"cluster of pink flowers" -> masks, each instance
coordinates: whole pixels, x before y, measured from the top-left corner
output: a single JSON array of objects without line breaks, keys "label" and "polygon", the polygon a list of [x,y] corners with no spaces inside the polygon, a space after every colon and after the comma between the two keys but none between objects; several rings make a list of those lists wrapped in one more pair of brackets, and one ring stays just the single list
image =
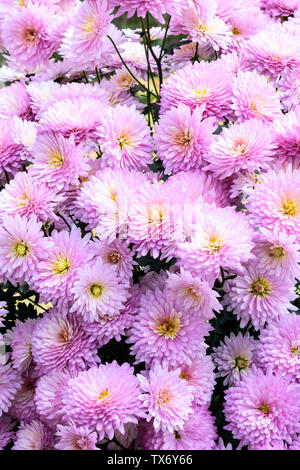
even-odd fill
[{"label": "cluster of pink flowers", "polygon": [[[100,449],[197,450],[232,449],[232,442],[222,442],[228,431],[241,449],[300,449],[300,34],[300,0],[20,0],[0,0],[0,46],[5,62],[0,69],[0,255],[0,349],[0,409],[0,449],[33,450],[96,450]],[[136,16],[140,29],[118,29],[119,15]],[[177,37],[175,47],[165,47],[168,35]],[[35,314],[20,316],[30,304]],[[225,420],[225,435],[218,425]],[[6,302],[7,291],[13,293]]]}]

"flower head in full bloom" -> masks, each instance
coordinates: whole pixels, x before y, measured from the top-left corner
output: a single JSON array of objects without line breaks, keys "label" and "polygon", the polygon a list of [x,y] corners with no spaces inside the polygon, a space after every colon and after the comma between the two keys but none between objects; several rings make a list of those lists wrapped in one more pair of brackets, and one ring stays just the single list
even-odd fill
[{"label": "flower head in full bloom", "polygon": [[270,366],[277,373],[285,377],[287,376],[294,381],[300,383],[300,316],[294,313],[289,315],[280,316],[277,321],[270,322],[261,332],[255,353],[255,358],[258,366],[265,370]]},{"label": "flower head in full bloom", "polygon": [[281,109],[279,96],[272,84],[268,82],[266,77],[259,75],[257,71],[240,71],[239,69],[237,76],[234,80],[233,91],[233,104],[232,106],[239,122],[242,122],[248,119],[254,118],[262,120],[264,122],[269,122],[281,116]]},{"label": "flower head in full bloom", "polygon": [[205,109],[202,117],[213,116],[221,120],[232,115],[232,75],[228,70],[223,67],[221,62],[215,61],[210,62],[204,62],[187,65],[174,74],[170,75],[164,83],[161,90],[161,109],[162,115],[173,106],[177,107],[180,102],[194,109],[198,106],[205,104]]},{"label": "flower head in full bloom", "polygon": [[17,9],[11,14],[6,16],[2,26],[2,35],[5,46],[10,53],[11,57],[19,63],[29,68],[29,70],[33,70],[38,66],[46,62],[55,51],[57,45],[51,37],[51,31],[49,26],[53,27],[56,23],[53,12],[44,5],[38,5],[34,2],[30,2],[25,7]]},{"label": "flower head in full bloom", "polygon": [[0,251],[1,265],[0,272],[3,279],[7,279],[14,283],[18,282],[22,285],[25,280],[30,284],[30,280],[36,269],[37,265],[52,244],[44,237],[41,229],[42,223],[37,221],[36,215],[33,215],[28,219],[17,214],[14,216],[8,216],[4,215],[2,221],[2,226],[0,226]]},{"label": "flower head in full bloom", "polygon": [[202,120],[202,116],[206,106],[200,106],[192,110],[186,104],[180,103],[177,108],[173,107],[161,117],[159,123],[156,127],[154,138],[157,150],[157,157],[162,160],[165,168],[165,173],[177,172],[183,170],[190,170],[200,168],[203,164],[207,152],[212,139],[212,134],[217,126],[217,122],[213,117]]},{"label": "flower head in full bloom", "polygon": [[138,376],[143,393],[141,394],[140,399],[145,407],[148,411],[147,422],[154,418],[153,423],[155,431],[166,430],[172,433],[178,429],[182,429],[186,421],[193,410],[192,406],[193,396],[193,387],[179,377],[180,369],[169,371],[166,365],[156,364],[149,372],[148,378],[140,373]]},{"label": "flower head in full bloom", "polygon": [[63,230],[59,232],[55,230],[48,239],[52,242],[51,247],[44,255],[42,259],[39,263],[32,279],[32,285],[40,294],[47,304],[51,300],[53,305],[65,305],[73,300],[74,295],[72,289],[79,268],[91,258],[87,247],[89,235],[82,238],[80,229],[73,226],[71,231]]},{"label": "flower head in full bloom", "polygon": [[72,289],[74,296],[74,301],[70,311],[82,316],[84,320],[90,322],[99,321],[105,318],[111,318],[119,314],[123,308],[128,296],[128,292],[126,284],[118,276],[116,272],[116,268],[103,263],[100,258],[91,265],[86,265],[78,270],[77,278]]},{"label": "flower head in full bloom", "polygon": [[257,119],[250,119],[246,121],[229,127],[229,129],[224,128],[222,134],[213,140],[206,158],[209,164],[206,168],[211,171],[216,177],[224,179],[241,170],[246,171],[253,172],[257,170],[268,168],[268,163],[272,160],[274,148],[271,133],[266,133],[266,125],[261,121]]},{"label": "flower head in full bloom", "polygon": [[184,380],[193,387],[194,402],[200,405],[207,405],[210,403],[215,384],[214,365],[211,356],[207,355],[203,353],[197,355],[191,364],[183,364],[179,367],[180,371],[180,378]]},{"label": "flower head in full bloom", "polygon": [[153,146],[149,129],[146,123],[145,117],[136,109],[135,105],[130,106],[124,105],[118,105],[114,107],[107,108],[102,114],[101,121],[96,133],[98,143],[103,153],[102,158],[108,166],[125,168],[126,167],[140,170],[147,169],[147,163],[151,163],[152,157]]},{"label": "flower head in full bloom", "polygon": [[207,205],[203,211],[198,217],[198,222],[191,231],[189,241],[178,244],[179,265],[209,281],[215,280],[218,276],[220,272],[220,268],[236,270],[242,270],[241,262],[245,262],[253,258],[251,251],[253,247],[252,238],[253,235],[252,230],[244,214],[238,213],[231,207],[221,208],[217,208]]},{"label": "flower head in full bloom", "polygon": [[296,242],[296,237],[291,235],[289,236],[278,229],[271,230],[262,227],[254,236],[255,246],[252,251],[258,260],[261,266],[264,266],[264,269],[268,271],[278,278],[300,278],[300,244]]},{"label": "flower head in full bloom", "polygon": [[109,4],[113,7],[120,6],[116,14],[118,16],[126,13],[128,18],[132,17],[136,11],[137,17],[143,17],[146,15],[147,11],[162,24],[164,23],[164,19],[162,15],[166,12],[167,3],[163,0],[139,0],[138,2],[135,0],[125,0],[121,2],[118,0],[109,0]]},{"label": "flower head in full bloom", "polygon": [[13,450],[49,450],[53,448],[53,435],[50,429],[41,421],[35,419],[30,423],[22,424],[16,434],[16,439],[14,443]]},{"label": "flower head in full bloom", "polygon": [[30,216],[35,215],[39,221],[45,222],[50,219],[57,220],[55,213],[56,208],[61,201],[61,196],[56,195],[55,191],[51,190],[43,183],[35,180],[26,172],[19,172],[5,187],[0,194],[0,200],[1,210],[0,219],[2,219],[4,214],[10,215],[14,215],[18,214],[27,218],[30,218]]},{"label": "flower head in full bloom", "polygon": [[215,420],[210,411],[206,407],[196,406],[194,404],[192,414],[187,419],[182,429],[175,429],[172,433],[168,430],[164,431],[162,436],[163,440],[162,450],[213,450],[215,446],[215,441],[217,437],[217,431],[214,422]]},{"label": "flower head in full bloom", "polygon": [[280,375],[273,375],[269,368],[266,374],[260,369],[255,369],[248,374],[244,375],[243,379],[234,386],[225,391],[225,403],[224,410],[225,418],[229,424],[225,425],[225,429],[232,431],[234,438],[241,440],[242,445],[249,445],[253,449],[266,445],[272,445],[278,441],[282,440],[291,441],[291,436],[299,431],[300,384],[291,384],[289,380],[284,378]]},{"label": "flower head in full bloom", "polygon": [[177,367],[183,363],[190,364],[198,352],[203,352],[204,345],[203,341],[209,330],[209,324],[201,320],[194,316],[190,316],[188,310],[180,310],[174,306],[174,299],[169,299],[162,293],[158,291],[147,291],[140,300],[140,307],[136,318],[131,328],[128,332],[128,343],[132,344],[131,348],[131,352],[136,358],[136,362],[144,362],[150,365],[154,362],[166,360],[170,366]]},{"label": "flower head in full bloom", "polygon": [[1,118],[9,120],[14,116],[17,116],[24,120],[25,119],[31,120],[32,116],[32,112],[30,98],[27,87],[23,81],[16,81],[9,86],[2,88],[0,92],[0,112]]},{"label": "flower head in full bloom", "polygon": [[239,326],[242,328],[246,326],[250,320],[256,330],[263,328],[266,322],[276,319],[280,314],[284,315],[289,314],[288,310],[295,310],[295,308],[290,302],[296,298],[293,280],[273,277],[273,274],[264,270],[263,266],[258,267],[254,266],[255,262],[253,264],[245,267],[243,273],[225,283],[224,288],[226,294],[224,298],[224,304],[229,306],[241,321]]},{"label": "flower head in full bloom", "polygon": [[97,348],[93,340],[90,339],[82,328],[74,315],[70,314],[63,314],[57,311],[48,312],[44,317],[37,320],[32,336],[32,351],[33,359],[41,375],[50,373],[54,371],[60,371],[67,368],[74,373],[86,369],[87,366],[92,366],[96,364],[98,360],[97,355]]},{"label": "flower head in full bloom", "polygon": [[32,161],[33,165],[29,167],[29,173],[34,179],[39,180],[45,183],[50,187],[59,190],[68,189],[69,186],[78,184],[78,177],[87,177],[89,170],[88,159],[84,158],[86,151],[84,145],[75,145],[73,134],[67,139],[62,136],[53,134],[45,134],[39,136],[32,151]]},{"label": "flower head in full bloom", "polygon": [[300,169],[293,169],[290,164],[286,169],[282,168],[277,171],[270,169],[267,173],[260,175],[261,184],[258,184],[247,200],[246,206],[249,212],[250,219],[255,226],[259,225],[270,229],[274,228],[289,235],[294,235],[299,242],[300,238],[300,188],[299,183],[300,173]]},{"label": "flower head in full bloom", "polygon": [[[299,122],[300,116],[300,106],[296,106],[294,110],[282,115],[280,118],[273,121],[271,130],[273,139],[275,146],[274,153],[274,157],[278,157],[281,163],[283,163],[291,158],[299,162],[300,154],[300,148],[299,144],[300,134],[300,126]],[[299,85],[300,87],[300,80]]]},{"label": "flower head in full bloom", "polygon": [[253,363],[253,353],[256,343],[254,339],[250,336],[248,332],[244,335],[240,331],[238,335],[230,334],[230,336],[226,336],[223,342],[216,349],[215,347],[212,356],[217,369],[216,377],[224,377],[224,385],[232,385],[238,381],[245,374],[249,372],[251,364]]},{"label": "flower head in full bloom", "polygon": [[188,271],[182,270],[178,273],[168,273],[167,290],[170,297],[175,299],[175,303],[178,309],[188,311],[190,315],[194,315],[203,319],[208,320],[214,317],[214,311],[219,312],[222,307],[218,300],[219,294],[211,288],[207,282],[202,280],[199,276],[194,276]]},{"label": "flower head in full bloom", "polygon": [[133,370],[128,363],[123,363],[121,366],[115,361],[111,363],[90,368],[89,370],[80,372],[78,376],[69,380],[67,388],[62,399],[64,405],[64,409],[70,420],[74,422],[76,426],[86,426],[97,430],[100,441],[106,434],[111,440],[117,430],[123,434],[125,431],[124,426],[128,423],[137,423],[139,417],[145,417],[144,407],[138,398],[141,392],[138,380],[133,374]]},{"label": "flower head in full bloom", "polygon": [[78,427],[73,424],[68,425],[58,425],[57,428],[56,435],[58,438],[58,442],[54,445],[55,449],[60,450],[99,450],[96,446],[97,440],[98,440],[96,432],[92,432],[88,426],[85,427],[81,426]]}]

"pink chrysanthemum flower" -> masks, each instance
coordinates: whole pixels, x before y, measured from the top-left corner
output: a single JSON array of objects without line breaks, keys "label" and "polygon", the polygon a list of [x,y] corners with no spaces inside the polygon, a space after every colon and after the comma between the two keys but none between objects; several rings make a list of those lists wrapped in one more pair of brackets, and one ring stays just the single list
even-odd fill
[{"label": "pink chrysanthemum flower", "polygon": [[223,179],[228,177],[242,170],[252,172],[256,170],[264,169],[268,168],[268,163],[272,160],[274,153],[274,146],[271,133],[266,132],[266,126],[262,121],[255,119],[250,119],[242,123],[230,126],[228,129],[224,128],[222,134],[213,140],[206,158],[209,164],[206,168],[211,171],[217,177]]},{"label": "pink chrysanthemum flower", "polygon": [[210,1],[207,6],[207,2],[197,0],[196,2],[179,2],[179,5],[176,9],[176,1],[175,4],[175,10],[171,18],[170,29],[171,33],[187,35],[192,41],[200,43],[207,42],[216,50],[222,49],[226,50],[230,44],[232,34],[228,25],[220,18],[216,16],[217,6],[214,1]]},{"label": "pink chrysanthemum flower", "polygon": [[115,267],[103,263],[100,258],[91,265],[86,265],[78,270],[77,278],[71,291],[74,295],[74,300],[70,311],[82,316],[85,321],[90,322],[99,321],[105,318],[111,318],[119,314],[123,308],[128,296],[128,286],[118,277]]},{"label": "pink chrysanthemum flower", "polygon": [[300,315],[292,314],[279,317],[278,321],[271,322],[261,331],[258,344],[255,353],[255,359],[258,366],[265,370],[270,366],[274,372],[285,377],[287,376],[294,381],[300,383]]},{"label": "pink chrysanthemum flower", "polygon": [[221,268],[240,271],[243,269],[241,263],[247,261],[253,257],[250,250],[254,247],[252,240],[253,232],[244,214],[240,212],[236,212],[232,207],[220,208],[206,206],[202,213],[199,213],[196,224],[191,232],[188,241],[178,244],[178,253],[179,257],[178,264],[188,270],[193,274],[200,276],[204,279],[213,282],[218,276]]},{"label": "pink chrysanthemum flower", "polygon": [[31,350],[32,340],[32,335],[35,324],[37,320],[29,318],[23,322],[16,320],[15,326],[9,331],[5,337],[6,342],[11,345],[12,353],[11,355],[12,359],[12,366],[16,369],[21,373],[27,373],[32,363],[32,354]]},{"label": "pink chrysanthemum flower", "polygon": [[83,145],[76,145],[74,141],[74,136],[72,135],[67,139],[62,136],[53,134],[47,134],[39,136],[32,150],[32,164],[29,168],[29,173],[32,177],[45,183],[50,187],[59,190],[67,189],[71,185],[75,185],[79,183],[79,177],[86,177],[89,172],[88,158],[84,158],[86,153],[86,147]]},{"label": "pink chrysanthemum flower", "polygon": [[291,443],[291,436],[299,431],[300,387],[300,385],[291,384],[289,380],[282,378],[281,375],[273,375],[270,370],[265,374],[259,369],[254,369],[254,371],[244,376],[243,379],[234,386],[225,391],[225,399],[224,412],[226,420],[229,424],[224,428],[233,432],[233,438],[240,439],[243,445],[250,445],[252,449],[267,445],[272,445],[281,440],[285,440]]},{"label": "pink chrysanthemum flower", "polygon": [[22,424],[16,434],[16,439],[14,443],[13,450],[49,450],[53,449],[53,436],[51,431],[47,427],[44,423],[36,419],[30,423],[26,424]]},{"label": "pink chrysanthemum flower", "polygon": [[69,380],[67,389],[62,399],[63,401],[65,413],[78,426],[87,426],[91,429],[96,429],[99,436],[99,440],[104,439],[105,433],[111,441],[116,430],[124,434],[125,431],[124,426],[128,423],[137,423],[140,417],[145,417],[144,408],[138,398],[141,392],[137,378],[133,374],[133,370],[128,363],[123,363],[120,367],[115,360],[114,362],[96,367],[91,368],[87,371],[80,372],[78,376]]},{"label": "pink chrysanthemum flower", "polygon": [[137,17],[145,17],[146,13],[148,12],[161,23],[164,23],[163,13],[164,15],[167,11],[168,3],[164,0],[139,0],[138,2],[135,0],[125,0],[121,2],[120,0],[109,0],[109,4],[113,7],[121,5],[116,14],[114,15],[119,16],[125,13],[127,16],[129,18],[133,16],[136,11]]},{"label": "pink chrysanthemum flower", "polygon": [[243,377],[243,375],[248,373],[253,362],[253,352],[257,342],[251,337],[248,332],[244,335],[239,331],[238,335],[230,334],[230,336],[226,336],[217,348],[213,348],[212,357],[217,368],[216,377],[224,377],[223,381],[224,385],[233,385]]},{"label": "pink chrysanthemum flower", "polygon": [[81,426],[76,426],[73,424],[64,426],[58,424],[56,431],[56,435],[59,439],[54,448],[58,450],[99,450],[96,446],[98,438],[96,432],[92,432],[88,426],[85,427]]},{"label": "pink chrysanthemum flower", "polygon": [[215,426],[215,419],[207,408],[194,405],[192,414],[187,419],[182,429],[176,430],[176,428],[173,432],[165,431],[163,433],[163,444],[161,448],[163,450],[213,450],[215,447],[215,441],[217,438],[217,430]]},{"label": "pink chrysanthemum flower", "polygon": [[193,315],[206,320],[212,319],[215,315],[214,311],[218,313],[223,308],[218,300],[219,294],[211,288],[209,284],[198,276],[194,276],[189,272],[182,269],[179,273],[169,273],[167,282],[166,284],[168,297],[174,298],[176,307],[180,310],[188,311],[190,315]]},{"label": "pink chrysanthemum flower", "polygon": [[233,91],[233,103],[232,108],[234,109],[238,122],[242,122],[248,119],[255,118],[259,119],[265,122],[271,121],[281,116],[281,109],[279,96],[272,84],[268,82],[266,77],[260,75],[255,71],[242,71],[238,70],[237,76],[234,80]]},{"label": "pink chrysanthemum flower", "polygon": [[189,416],[193,411],[192,405],[193,399],[193,387],[179,377],[180,372],[179,368],[169,372],[167,366],[157,363],[149,372],[148,377],[138,374],[138,378],[143,392],[140,396],[140,400],[148,411],[147,422],[154,418],[153,425],[156,432],[162,430],[173,432],[177,429],[182,429]]},{"label": "pink chrysanthemum flower", "polygon": [[140,300],[140,307],[136,318],[131,328],[128,332],[129,337],[126,342],[132,344],[130,351],[136,357],[136,363],[143,362],[150,365],[154,362],[166,360],[171,367],[178,367],[181,363],[191,364],[197,354],[203,352],[204,346],[204,335],[207,336],[209,329],[209,324],[203,321],[199,322],[199,318],[189,315],[188,310],[182,311],[175,308],[174,300],[168,299],[161,291],[147,291]]},{"label": "pink chrysanthemum flower", "polygon": [[91,137],[95,137],[95,131],[100,122],[103,111],[103,107],[106,106],[106,101],[93,98],[87,98],[83,96],[80,97],[70,98],[56,102],[41,114],[40,121],[40,130],[44,132],[52,132],[61,134],[66,137],[69,137],[73,133],[76,143],[82,142]]},{"label": "pink chrysanthemum flower", "polygon": [[159,123],[155,128],[154,140],[157,150],[157,157],[161,159],[165,168],[165,173],[177,172],[183,170],[199,169],[202,165],[209,147],[212,140],[212,134],[217,126],[217,121],[213,117],[205,119],[201,122],[205,106],[199,106],[193,112],[186,104],[180,103],[177,108],[172,108],[161,117]]},{"label": "pink chrysanthemum flower", "polygon": [[23,284],[25,280],[29,284],[38,264],[52,244],[45,238],[41,229],[43,224],[37,221],[36,215],[33,215],[28,219],[17,214],[14,216],[8,216],[4,215],[2,219],[2,226],[0,226],[0,255],[1,263],[0,274],[3,279],[9,280],[13,283]]},{"label": "pink chrysanthemum flower", "polygon": [[281,24],[274,23],[251,37],[245,44],[243,51],[248,70],[255,70],[276,80],[279,75],[285,70],[294,68],[300,66],[300,58],[299,60],[300,48],[299,43],[293,34],[291,34],[284,30]]},{"label": "pink chrysanthemum flower", "polygon": [[300,278],[300,244],[295,241],[296,236],[289,236],[277,229],[271,230],[263,228],[260,228],[259,233],[256,234],[254,239],[255,245],[252,252],[259,261],[259,265],[264,266],[264,269],[279,278]]},{"label": "pink chrysanthemum flower", "polygon": [[188,64],[176,73],[171,75],[164,83],[161,90],[161,113],[163,114],[173,106],[177,107],[179,103],[183,103],[193,109],[200,105],[206,104],[203,117],[213,116],[222,120],[226,117],[231,117],[233,113],[231,108],[232,104],[232,75],[229,71],[225,69],[220,61],[212,61],[192,64]]},{"label": "pink chrysanthemum flower", "polygon": [[122,106],[118,105],[113,108],[111,107],[104,110],[101,114],[100,126],[97,129],[97,141],[100,146],[104,163],[109,166],[122,168],[126,167],[139,170],[147,169],[147,164],[152,162],[152,156],[153,146],[149,129],[147,125],[145,117],[136,109],[135,104],[129,107],[125,105]]},{"label": "pink chrysanthemum flower", "polygon": [[109,31],[110,22],[113,18],[110,13],[112,9],[106,0],[87,0],[79,5],[71,25],[64,34],[64,36],[59,51],[63,58],[79,61],[83,58],[90,56],[99,61],[103,50],[103,41]]},{"label": "pink chrysanthemum flower", "polygon": [[300,106],[298,106],[293,110],[286,114],[282,114],[280,118],[273,121],[271,129],[270,129],[275,146],[274,153],[274,157],[278,157],[278,158],[282,164],[291,158],[295,159],[296,162],[300,160],[300,147],[299,143],[300,135],[300,126],[299,122],[300,118]]},{"label": "pink chrysanthemum flower", "polygon": [[17,371],[13,369],[9,363],[4,365],[0,363],[0,417],[4,413],[8,412],[9,407],[17,392],[21,387],[21,379]]},{"label": "pink chrysanthemum flower", "polygon": [[[132,88],[138,83],[136,81],[124,66],[123,65],[114,72],[117,72],[108,79],[103,79],[101,82],[101,87],[107,92],[109,100],[110,105],[114,107],[118,105],[125,105],[129,106],[134,104],[138,108],[143,106],[142,104],[137,102],[135,97],[131,93]],[[131,72],[134,76],[138,78],[139,72],[133,67],[130,68]]]},{"label": "pink chrysanthemum flower", "polygon": [[61,201],[61,196],[57,195],[54,191],[49,189],[46,185],[40,182],[33,180],[33,178],[25,172],[19,172],[5,187],[0,194],[0,200],[1,212],[0,219],[2,219],[4,214],[11,215],[16,215],[18,214],[29,219],[33,215],[35,215],[39,221],[45,222],[52,219],[57,221],[57,217],[54,212]]},{"label": "pink chrysanthemum flower", "polygon": [[68,381],[71,376],[67,369],[60,371],[54,371],[46,375],[41,376],[36,383],[34,401],[35,399],[36,410],[42,420],[52,426],[54,426],[58,423],[64,422],[68,419],[64,414],[62,406],[62,397]]},{"label": "pink chrysanthemum flower", "polygon": [[86,369],[86,367],[95,365],[99,360],[97,356],[97,348],[93,340],[87,335],[74,315],[70,314],[63,314],[59,312],[53,311],[48,313],[44,317],[37,320],[32,336],[32,353],[34,361],[41,375],[50,373],[54,371],[60,371],[67,368],[73,373]]},{"label": "pink chrysanthemum flower", "polygon": [[59,232],[55,230],[48,239],[52,242],[51,246],[38,265],[32,280],[32,285],[46,304],[51,300],[53,305],[65,305],[69,302],[73,302],[74,296],[72,289],[78,270],[83,264],[88,263],[91,256],[87,247],[90,236],[88,235],[81,239],[81,230],[73,225],[71,231],[63,230]]},{"label": "pink chrysanthemum flower", "polygon": [[195,403],[199,405],[206,405],[210,403],[215,384],[215,380],[214,367],[211,357],[203,353],[196,356],[196,360],[195,358],[190,365],[185,364],[180,366],[180,378],[186,380],[189,385],[193,386],[193,394]]},{"label": "pink chrysanthemum flower", "polygon": [[244,328],[250,320],[256,330],[262,329],[266,323],[281,315],[285,315],[289,314],[289,310],[293,310],[297,309],[289,302],[295,300],[296,296],[294,289],[294,283],[289,279],[275,278],[273,274],[264,270],[263,267],[255,267],[251,265],[244,269],[243,273],[234,279],[227,281],[224,285],[224,289],[226,293],[224,300],[224,304],[229,306],[241,321],[239,327]]},{"label": "pink chrysanthemum flower", "polygon": [[299,0],[260,0],[260,5],[261,9],[271,16],[275,18],[283,18],[288,17],[292,15],[298,11],[300,7]]},{"label": "pink chrysanthemum flower", "polygon": [[128,247],[125,241],[118,239],[116,239],[110,243],[104,240],[97,240],[89,247],[96,260],[100,257],[105,265],[115,266],[116,271],[117,275],[125,283],[132,278],[133,267],[139,263],[133,260],[133,253]]},{"label": "pink chrysanthemum flower", "polygon": [[265,174],[260,175],[261,184],[256,185],[254,190],[247,200],[246,205],[249,212],[249,216],[254,226],[262,226],[271,229],[275,229],[290,235],[294,235],[300,242],[300,188],[299,184],[300,174],[300,169],[294,171],[290,164],[286,169],[282,168],[277,171],[270,170]]},{"label": "pink chrysanthemum flower", "polygon": [[17,116],[13,116],[13,141],[19,146],[20,157],[23,162],[30,161],[32,157],[31,156],[31,152],[34,144],[36,140],[37,132],[37,123],[31,121],[23,120]]},{"label": "pink chrysanthemum flower", "polygon": [[49,25],[54,26],[56,21],[52,11],[44,5],[38,5],[35,3],[29,2],[25,7],[16,9],[12,14],[6,16],[2,24],[2,36],[4,44],[13,59],[18,63],[33,70],[38,66],[46,62],[56,50],[57,45],[52,39]]},{"label": "pink chrysanthemum flower", "polygon": [[280,92],[281,100],[285,110],[289,110],[293,109],[300,104],[300,67],[293,70],[287,70],[282,73],[281,78],[277,83]]},{"label": "pink chrysanthemum flower", "polygon": [[14,437],[14,432],[13,430],[15,426],[15,423],[11,420],[9,416],[3,414],[0,418],[0,450],[4,450],[4,449]]},{"label": "pink chrysanthemum flower", "polygon": [[21,387],[17,392],[14,398],[11,403],[9,410],[9,414],[12,418],[16,419],[25,423],[30,423],[34,419],[38,417],[36,412],[36,408],[34,400],[35,392],[35,380],[29,376],[22,376],[22,380]]},{"label": "pink chrysanthemum flower", "polygon": [[26,86],[23,81],[18,81],[13,83],[8,86],[2,88],[0,92],[0,114],[2,119],[9,119],[14,116],[18,116],[22,119],[32,119],[32,113],[31,108],[30,97]]}]

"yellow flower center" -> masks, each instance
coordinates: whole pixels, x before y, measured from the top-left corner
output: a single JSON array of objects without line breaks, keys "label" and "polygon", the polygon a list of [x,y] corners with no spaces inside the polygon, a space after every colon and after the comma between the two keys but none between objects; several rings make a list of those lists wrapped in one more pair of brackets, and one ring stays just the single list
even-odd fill
[{"label": "yellow flower center", "polygon": [[195,93],[198,97],[203,98],[204,98],[207,92],[207,89],[201,89],[199,88],[195,90]]},{"label": "yellow flower center", "polygon": [[67,273],[70,269],[70,263],[68,259],[66,258],[58,258],[55,264],[54,265],[54,273],[58,275],[63,275]]},{"label": "yellow flower center", "polygon": [[188,374],[186,372],[182,371],[179,376],[181,379],[188,380]]},{"label": "yellow flower center", "polygon": [[269,294],[271,289],[270,286],[269,282],[265,279],[259,277],[251,283],[250,288],[250,293],[255,296],[258,297],[265,297]]},{"label": "yellow flower center", "polygon": [[282,210],[285,215],[291,216],[295,216],[297,213],[297,207],[296,203],[291,200],[289,200],[284,203],[282,207]]},{"label": "yellow flower center", "polygon": [[189,146],[191,143],[193,139],[193,137],[190,133],[190,130],[188,130],[186,134],[184,131],[179,132],[175,138],[175,143],[181,146]]},{"label": "yellow flower center", "polygon": [[223,244],[223,241],[220,237],[219,240],[216,236],[212,236],[209,242],[208,246],[208,250],[210,253],[214,253],[219,251]]},{"label": "yellow flower center", "polygon": [[240,370],[244,370],[248,368],[249,362],[248,360],[240,356],[237,356],[235,359],[235,367],[236,367]]},{"label": "yellow flower center", "polygon": [[158,397],[158,403],[159,405],[164,404],[166,404],[168,402],[170,398],[168,392],[164,391],[160,391]]},{"label": "yellow flower center", "polygon": [[103,400],[109,398],[109,391],[107,387],[104,392],[101,392],[98,398],[99,400]]},{"label": "yellow flower center", "polygon": [[109,254],[109,261],[113,264],[118,264],[121,259],[121,254],[119,252],[115,251]]},{"label": "yellow flower center", "polygon": [[251,100],[250,107],[255,111],[257,111],[257,107],[253,100]]},{"label": "yellow flower center", "polygon": [[91,15],[87,16],[82,26],[83,36],[85,37],[89,37],[92,33],[96,32],[97,22],[95,15]]},{"label": "yellow flower center", "polygon": [[300,355],[300,349],[298,345],[297,347],[291,348],[291,353],[296,356]]},{"label": "yellow flower center", "polygon": [[264,403],[262,406],[258,407],[258,410],[262,411],[263,414],[268,414],[270,410],[270,409],[267,403]]},{"label": "yellow flower center", "polygon": [[277,247],[273,248],[270,248],[269,253],[270,257],[280,258],[284,256],[284,249],[281,247]]},{"label": "yellow flower center", "polygon": [[160,337],[161,336],[171,339],[175,339],[177,335],[181,328],[181,323],[179,317],[174,317],[176,318],[172,318],[165,320],[159,320],[158,323],[156,330]]},{"label": "yellow flower center", "polygon": [[56,150],[52,151],[49,156],[51,157],[50,158],[48,162],[52,167],[57,167],[61,166],[64,162],[63,156]]},{"label": "yellow flower center", "polygon": [[126,146],[131,146],[131,140],[130,136],[127,136],[123,134],[124,135],[120,135],[117,139],[118,144],[121,150]]},{"label": "yellow flower center", "polygon": [[35,41],[37,36],[37,32],[33,29],[29,28],[29,30],[28,28],[25,34],[26,40],[29,42],[33,42]]},{"label": "yellow flower center", "polygon": [[241,31],[236,27],[235,26],[232,30],[232,33],[235,35],[240,35],[241,33]]},{"label": "yellow flower center", "polygon": [[207,32],[208,30],[207,26],[204,22],[203,24],[199,24],[198,27],[199,31],[201,31],[203,33]]},{"label": "yellow flower center", "polygon": [[63,343],[69,343],[70,341],[71,334],[70,336],[69,333],[69,332],[65,330],[62,330],[60,333],[60,341]]},{"label": "yellow flower center", "polygon": [[98,298],[102,295],[103,291],[103,287],[99,284],[94,284],[90,286],[90,293],[91,293],[93,297]]},{"label": "yellow flower center", "polygon": [[186,290],[187,295],[192,297],[197,300],[201,297],[195,293],[194,289],[192,287],[188,287]]},{"label": "yellow flower center", "polygon": [[29,253],[29,248],[27,244],[22,241],[15,245],[14,250],[17,256],[22,257],[26,257]]}]

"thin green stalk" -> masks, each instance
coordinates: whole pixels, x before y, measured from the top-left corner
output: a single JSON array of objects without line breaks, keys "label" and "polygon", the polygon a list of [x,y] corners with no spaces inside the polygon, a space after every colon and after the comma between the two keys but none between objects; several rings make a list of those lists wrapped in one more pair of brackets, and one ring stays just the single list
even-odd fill
[{"label": "thin green stalk", "polygon": [[[148,66],[148,75],[150,72],[151,79],[157,96],[159,96],[153,73],[151,67],[149,56],[149,50],[146,46],[147,44],[149,48],[148,41],[145,43],[145,37],[147,40],[147,34],[141,17],[141,21],[143,33],[143,43]],[[149,85],[148,83],[148,87],[149,89]]]},{"label": "thin green stalk", "polygon": [[161,60],[164,54],[164,47],[166,40],[169,27],[170,23],[171,16],[170,15],[166,23],[166,28],[163,40],[161,47],[160,56],[159,55],[159,60]]},{"label": "thin green stalk", "polygon": [[147,27],[148,37],[148,41],[149,49],[157,65],[158,70],[158,74],[160,86],[160,88],[163,82],[163,76],[161,63],[161,59],[160,57],[158,58],[155,54],[152,47],[150,33],[150,29],[149,14],[147,11],[146,18]]}]

